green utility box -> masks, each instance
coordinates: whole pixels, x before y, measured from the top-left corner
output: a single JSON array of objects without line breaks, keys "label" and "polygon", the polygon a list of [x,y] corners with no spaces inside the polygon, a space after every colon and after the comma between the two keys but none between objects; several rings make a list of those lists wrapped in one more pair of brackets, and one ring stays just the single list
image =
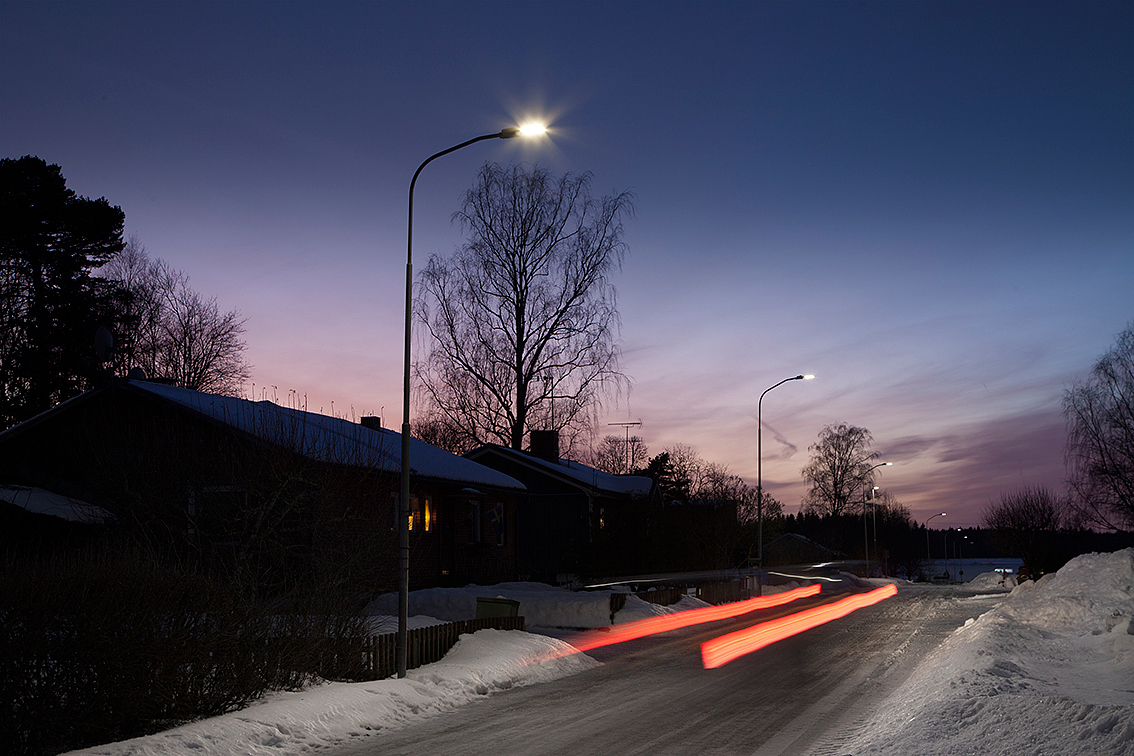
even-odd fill
[{"label": "green utility box", "polygon": [[477,597],[476,619],[482,619],[502,617],[517,617],[520,604],[520,602],[515,600],[500,598],[493,598]]}]

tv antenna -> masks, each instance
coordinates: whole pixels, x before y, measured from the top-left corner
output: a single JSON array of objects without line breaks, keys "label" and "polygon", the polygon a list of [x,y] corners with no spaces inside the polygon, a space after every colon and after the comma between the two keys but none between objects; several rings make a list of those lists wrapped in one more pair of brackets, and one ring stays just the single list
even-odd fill
[{"label": "tv antenna", "polygon": [[626,455],[625,470],[628,475],[630,471],[630,451],[629,440],[630,442],[629,432],[631,427],[640,427],[643,422],[639,419],[638,421],[628,422],[620,422],[608,423],[608,426],[624,427],[626,436],[625,439],[625,453]]}]

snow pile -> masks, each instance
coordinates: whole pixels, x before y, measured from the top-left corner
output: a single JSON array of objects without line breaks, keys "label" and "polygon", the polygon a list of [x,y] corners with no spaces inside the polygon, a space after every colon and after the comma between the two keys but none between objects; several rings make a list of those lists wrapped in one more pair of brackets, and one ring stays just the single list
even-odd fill
[{"label": "snow pile", "polygon": [[[518,614],[524,617],[526,627],[596,628],[610,625],[610,593],[606,591],[578,592],[537,583],[518,582],[486,586],[469,585],[463,588],[440,588],[412,591],[409,597],[409,614],[433,617],[448,621],[472,619],[476,616],[477,597],[511,599],[519,602]],[[366,613],[374,615],[397,615],[398,597],[396,593],[382,594],[366,608]]]},{"label": "snow pile", "polygon": [[562,641],[523,632],[486,629],[462,637],[442,661],[410,671],[405,679],[391,679],[362,683],[326,683],[301,692],[273,694],[243,710],[179,727],[159,734],[73,752],[90,756],[164,756],[191,753],[201,756],[290,755],[345,744],[436,715],[496,691],[552,680],[591,668],[599,663],[582,654],[570,653],[556,657],[568,648]]},{"label": "snow pile", "polygon": [[623,608],[618,611],[615,616],[615,623],[619,624],[662,615],[708,606],[708,603],[691,596],[682,596],[676,603],[669,605],[661,605],[648,602],[633,595],[629,595]]},{"label": "snow pile", "polygon": [[980,574],[975,578],[967,583],[967,587],[983,591],[1010,590],[1017,586],[1017,579],[1015,574],[994,571]]},{"label": "snow pile", "polygon": [[880,754],[933,756],[937,754],[1134,754],[1134,548],[1110,554],[1080,555],[1055,574],[1017,586],[999,606],[960,628],[925,660],[880,709],[883,713],[850,741],[840,745],[839,754]]}]

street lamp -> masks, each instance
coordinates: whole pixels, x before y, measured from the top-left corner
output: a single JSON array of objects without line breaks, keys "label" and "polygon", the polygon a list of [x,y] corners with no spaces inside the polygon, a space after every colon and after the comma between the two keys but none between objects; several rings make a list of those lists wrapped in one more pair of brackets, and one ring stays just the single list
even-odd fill
[{"label": "street lamp", "polygon": [[934,518],[938,516],[946,516],[945,511],[931,516],[927,519],[925,524],[927,532],[927,548],[928,576],[929,582],[932,582],[932,561],[930,549],[929,526],[929,522]]},{"label": "street lamp", "polygon": [[[869,543],[867,521],[866,490],[864,486],[862,495],[863,497],[864,519],[864,551],[866,568],[865,569],[864,577],[869,577]],[[893,463],[885,462],[872,466],[861,478],[864,484],[874,470],[884,466],[892,466]]]},{"label": "street lamp", "polygon": [[758,588],[757,595],[762,595],[762,528],[763,523],[762,500],[763,496],[762,489],[762,398],[771,390],[787,382],[799,380],[809,380],[814,379],[814,375],[805,375],[802,374],[782,380],[765,390],[760,396],[758,403],[758,486],[757,490],[758,516],[758,537],[757,564],[758,568],[757,583]]},{"label": "street lamp", "polygon": [[968,540],[968,536],[963,534],[962,528],[956,528],[954,544],[954,583],[963,583],[963,569],[962,565],[963,551],[963,540]]},{"label": "street lamp", "polygon": [[406,676],[408,628],[409,560],[410,553],[409,522],[410,437],[411,351],[413,280],[412,251],[414,189],[420,172],[433,160],[481,141],[492,139],[508,139],[520,136],[535,136],[545,132],[546,128],[538,124],[528,124],[523,126],[505,128],[498,132],[473,138],[430,156],[417,169],[412,178],[409,189],[406,280],[404,362],[403,389],[403,420],[401,434],[401,471],[399,513],[399,617],[396,653],[399,679]]}]

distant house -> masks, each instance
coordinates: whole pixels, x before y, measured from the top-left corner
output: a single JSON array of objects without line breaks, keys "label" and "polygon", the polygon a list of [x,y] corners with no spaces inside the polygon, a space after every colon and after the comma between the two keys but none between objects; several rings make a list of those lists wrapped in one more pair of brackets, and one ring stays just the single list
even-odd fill
[{"label": "distant house", "polygon": [[[252,560],[284,582],[316,573],[332,574],[364,591],[396,588],[397,505],[401,459],[401,436],[367,417],[362,424],[282,406],[198,392],[153,382],[117,380],[61,404],[0,434],[0,504],[5,523],[33,524],[42,531],[43,517],[71,520],[97,512],[108,528],[143,530],[149,540],[222,565]],[[496,582],[516,577],[515,507],[524,485],[505,474],[411,438],[411,588]],[[21,537],[9,531],[3,543],[9,547]]]},{"label": "distant house", "polygon": [[642,546],[646,523],[636,517],[641,505],[654,494],[654,481],[649,477],[612,475],[575,461],[559,458],[558,433],[552,431],[532,431],[530,451],[519,451],[496,445],[486,445],[468,452],[465,457],[520,481],[526,489],[518,507],[516,520],[518,569],[522,576],[553,583],[566,583],[579,578],[613,574],[634,564],[633,556]]}]

